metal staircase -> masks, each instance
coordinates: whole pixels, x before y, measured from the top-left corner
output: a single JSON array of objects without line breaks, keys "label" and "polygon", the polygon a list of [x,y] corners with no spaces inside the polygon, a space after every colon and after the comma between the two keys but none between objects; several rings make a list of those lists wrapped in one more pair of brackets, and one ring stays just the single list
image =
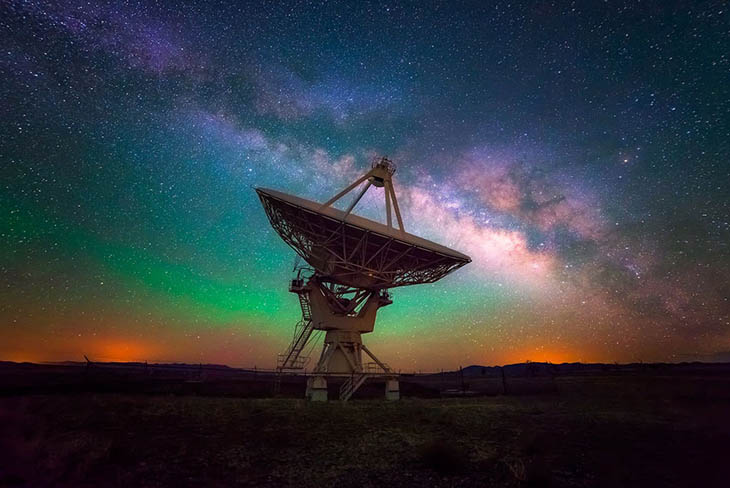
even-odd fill
[{"label": "metal staircase", "polygon": [[304,284],[304,280],[299,278],[292,281],[289,290],[292,292],[297,293],[302,311],[302,317],[295,326],[294,336],[292,341],[286,351],[278,356],[278,361],[277,368],[280,372],[283,370],[300,370],[304,368],[309,361],[309,357],[301,356],[303,350],[309,340],[314,329],[311,312],[311,305],[309,299],[309,291]]},{"label": "metal staircase", "polygon": [[286,351],[278,356],[278,369],[282,370],[287,369],[294,370],[303,369],[309,361],[310,357],[301,355],[301,354],[309,339],[314,329],[312,321],[302,319],[295,325],[295,334],[294,338]]},{"label": "metal staircase", "polygon": [[369,375],[366,373],[359,373],[353,375],[348,378],[346,382],[341,385],[340,390],[340,400],[344,402],[348,401],[352,396],[359,388],[365,381]]},{"label": "metal staircase", "polygon": [[309,297],[307,293],[298,293],[299,300],[302,313],[302,320],[307,321],[311,321],[311,305],[309,301]]}]

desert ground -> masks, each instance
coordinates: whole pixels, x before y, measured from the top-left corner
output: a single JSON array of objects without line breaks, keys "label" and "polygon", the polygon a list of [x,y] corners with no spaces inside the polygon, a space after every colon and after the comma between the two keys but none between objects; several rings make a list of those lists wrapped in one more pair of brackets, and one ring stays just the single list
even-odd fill
[{"label": "desert ground", "polygon": [[601,374],[550,377],[550,389],[456,398],[416,398],[405,393],[397,403],[364,397],[345,403],[334,401],[317,404],[291,397],[247,398],[184,391],[173,393],[139,393],[55,388],[52,392],[6,392],[0,399],[0,486],[471,486],[527,486],[604,487],[627,486],[697,487],[726,486],[730,475],[730,376],[723,374],[662,375],[658,373],[625,375]]}]

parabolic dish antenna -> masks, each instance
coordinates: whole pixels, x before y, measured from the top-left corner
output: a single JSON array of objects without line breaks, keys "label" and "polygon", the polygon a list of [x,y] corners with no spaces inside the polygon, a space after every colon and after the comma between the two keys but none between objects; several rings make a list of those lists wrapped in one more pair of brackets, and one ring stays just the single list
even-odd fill
[{"label": "parabolic dish antenna", "polygon": [[[391,179],[396,167],[387,158],[376,158],[370,170],[328,201],[322,204],[270,189],[260,188],[256,190],[273,228],[314,270],[308,273],[300,271],[296,279],[291,282],[290,291],[298,294],[302,310],[302,318],[295,329],[294,339],[286,352],[279,356],[278,372],[302,370],[309,360],[302,353],[314,329],[326,331],[325,344],[320,359],[308,381],[307,396],[313,400],[327,400],[327,378],[331,376],[348,376],[347,381],[341,385],[340,398],[346,401],[369,376],[384,376],[386,380],[386,398],[399,398],[398,382],[389,367],[380,361],[362,344],[360,334],[373,331],[377,309],[391,303],[387,289],[400,286],[434,282],[471,261],[469,256],[406,232]],[[385,195],[386,225],[354,214],[352,210],[372,186],[383,188]],[[366,181],[363,188],[344,212],[331,205]],[[362,352],[366,353],[374,362],[363,369]],[[398,228],[393,227],[392,213],[396,216]]]}]

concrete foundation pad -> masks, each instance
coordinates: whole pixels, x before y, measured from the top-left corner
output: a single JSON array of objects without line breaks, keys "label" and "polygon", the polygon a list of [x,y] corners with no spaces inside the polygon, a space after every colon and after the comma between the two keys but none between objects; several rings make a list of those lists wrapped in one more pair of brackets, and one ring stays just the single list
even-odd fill
[{"label": "concrete foundation pad", "polygon": [[307,399],[314,402],[324,402],[328,401],[328,395],[327,382],[324,377],[317,376],[308,378],[307,382],[306,395]]},{"label": "concrete foundation pad", "polygon": [[400,399],[399,381],[394,379],[388,379],[385,383],[385,399],[391,401],[396,401]]}]

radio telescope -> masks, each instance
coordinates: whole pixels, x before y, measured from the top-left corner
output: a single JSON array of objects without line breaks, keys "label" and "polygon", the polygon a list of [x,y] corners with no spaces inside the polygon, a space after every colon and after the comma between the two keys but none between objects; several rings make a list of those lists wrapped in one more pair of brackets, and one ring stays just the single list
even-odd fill
[{"label": "radio telescope", "polygon": [[[307,381],[307,397],[314,401],[327,401],[327,382],[329,378],[343,377],[347,380],[340,386],[340,399],[346,401],[370,377],[380,377],[386,380],[386,399],[399,399],[397,375],[362,343],[361,334],[372,333],[378,309],[393,303],[387,290],[395,287],[434,282],[471,261],[466,255],[406,232],[392,183],[395,165],[385,157],[374,159],[371,169],[346,188],[323,204],[266,188],[255,188],[271,224],[281,237],[312,268],[300,268],[289,289],[298,296],[303,316],[296,326],[293,340],[285,352],[278,357],[278,373],[302,371],[309,361],[304,351],[315,331],[325,331],[324,346],[318,361]],[[386,225],[351,213],[354,208],[368,190],[373,187],[383,188],[385,196]],[[366,181],[365,185],[345,211],[331,206]],[[372,360],[363,365],[363,355]],[[397,229],[393,225],[393,211],[397,221]]]}]

